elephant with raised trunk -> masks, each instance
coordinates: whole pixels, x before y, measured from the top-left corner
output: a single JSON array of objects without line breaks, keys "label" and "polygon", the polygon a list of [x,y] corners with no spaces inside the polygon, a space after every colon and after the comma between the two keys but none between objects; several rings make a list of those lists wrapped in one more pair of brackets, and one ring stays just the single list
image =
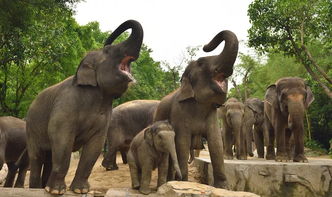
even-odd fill
[{"label": "elephant with raised trunk", "polygon": [[138,133],[149,125],[153,122],[153,115],[160,101],[156,100],[134,100],[122,104],[118,106],[113,109],[106,140],[107,146],[107,151],[102,162],[102,166],[106,168],[106,170],[117,170],[118,168],[116,161],[116,154],[119,149],[121,152],[123,162],[126,163],[126,154],[129,148],[129,146],[132,140],[136,135]]},{"label": "elephant with raised trunk", "polygon": [[[35,98],[28,111],[27,116],[27,145],[31,165],[30,182],[30,188],[36,188],[45,187],[46,191],[52,194],[63,194],[66,189],[65,179],[70,163],[71,152],[81,150],[81,155],[74,179],[71,184],[70,189],[76,193],[87,193],[90,187],[88,182],[88,178],[95,163],[102,150],[104,143],[112,109],[112,104],[113,100],[121,96],[127,89],[130,82],[134,80],[130,72],[130,63],[138,58],[143,38],[143,29],[137,21],[129,20],[122,24],[108,37],[103,48],[95,51],[90,52],[84,57],[79,66],[75,75],[68,78],[63,81],[44,90]],[[127,40],[112,46],[113,41],[127,29],[132,29],[132,32]]]},{"label": "elephant with raised trunk", "polygon": [[[29,164],[28,157],[26,149],[26,124],[23,120],[13,117],[9,116],[0,117],[0,171],[2,168],[4,163],[6,163],[8,168],[8,172],[5,183],[4,182],[4,187],[11,187],[14,185],[15,187],[24,187],[25,178],[28,168]],[[15,182],[15,177],[18,173],[16,180]]]},{"label": "elephant with raised trunk", "polygon": [[175,133],[172,127],[167,120],[165,121],[158,121],[149,126],[137,134],[130,145],[130,148],[128,152],[128,164],[129,164],[132,182],[132,187],[139,190],[142,194],[147,194],[151,192],[149,185],[150,183],[152,170],[158,168],[158,178],[157,185],[158,187],[165,183],[166,183],[168,168],[168,160],[170,156],[177,174],[180,178],[182,176],[180,170],[178,163],[177,156],[175,149],[175,144],[174,140],[175,136]]},{"label": "elephant with raised trunk", "polygon": [[[190,62],[186,68],[181,78],[181,86],[176,90],[163,98],[158,106],[155,115],[154,121],[163,120],[169,120],[176,134],[175,137],[176,148],[183,181],[188,180],[188,159],[191,147],[192,140],[192,136],[206,136],[213,169],[214,179],[214,186],[221,188],[226,187],[227,183],[224,171],[224,167],[222,138],[217,125],[217,108],[225,102],[227,91],[227,79],[233,72],[233,65],[236,59],[238,51],[238,40],[234,33],[226,30],[219,33],[206,45],[202,48],[205,52],[209,52],[213,50],[224,40],[225,44],[223,51],[219,55],[213,56],[202,57],[195,61]],[[174,179],[173,174],[171,169],[168,179]]]},{"label": "elephant with raised trunk", "polygon": [[242,160],[247,160],[246,142],[246,138],[245,131],[243,128],[244,116],[244,111],[245,107],[243,103],[239,101],[235,98],[229,98],[225,103],[220,109],[219,113],[223,123],[222,132],[224,141],[225,153],[224,159],[233,159],[233,145],[235,145],[235,154],[237,159]]},{"label": "elephant with raised trunk", "polygon": [[[295,162],[308,162],[308,161],[304,154],[304,123],[303,125],[305,111],[313,101],[314,97],[309,86],[306,85],[303,79],[296,77],[286,77],[280,79],[274,84],[268,87],[265,95],[264,110],[265,122],[269,135],[269,143],[267,149],[266,159],[274,159],[277,161],[287,161],[292,160]],[[291,149],[291,139],[293,138],[295,147],[294,152]],[[274,150],[274,142],[276,138],[276,145],[277,151],[276,156]]]},{"label": "elephant with raised trunk", "polygon": [[265,129],[264,128],[264,102],[261,100],[257,98],[248,98],[245,102],[244,125],[245,135],[246,133],[247,151],[248,155],[252,157],[253,155],[252,141],[254,141],[257,151],[258,157],[260,158],[264,158],[264,145],[267,144],[267,134],[264,133]]}]

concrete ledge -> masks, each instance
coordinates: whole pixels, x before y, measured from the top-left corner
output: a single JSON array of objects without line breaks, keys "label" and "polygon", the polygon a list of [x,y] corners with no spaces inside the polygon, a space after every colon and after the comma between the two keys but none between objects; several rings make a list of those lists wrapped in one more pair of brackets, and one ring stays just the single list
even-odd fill
[{"label": "concrete ledge", "polygon": [[0,188],[0,196],[3,197],[52,197],[56,196],[67,197],[84,197],[93,197],[96,196],[92,193],[84,194],[77,194],[70,191],[68,191],[63,195],[52,195],[48,193],[43,189],[36,189],[18,188]]},{"label": "concrete ledge", "polygon": [[[226,175],[229,185],[229,189],[236,191],[248,191],[262,196],[263,197],[286,197],[284,196],[301,197],[309,196],[312,197],[332,197],[332,159],[309,159],[309,163],[297,163],[291,162],[287,163],[283,162],[268,161],[263,159],[257,159],[255,160],[225,160],[225,169]],[[197,167],[200,177],[200,181],[206,184],[213,185],[213,174],[210,159],[202,158],[196,158],[193,164]]]}]

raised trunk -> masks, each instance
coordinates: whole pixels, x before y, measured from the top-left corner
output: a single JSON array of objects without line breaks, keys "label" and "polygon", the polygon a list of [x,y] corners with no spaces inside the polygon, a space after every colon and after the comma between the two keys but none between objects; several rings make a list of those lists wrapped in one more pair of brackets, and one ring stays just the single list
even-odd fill
[{"label": "raised trunk", "polygon": [[229,77],[233,72],[233,66],[237,56],[238,52],[238,40],[235,34],[232,32],[228,30],[224,30],[217,34],[208,44],[203,47],[204,52],[209,52],[213,50],[223,41],[225,41],[225,45],[223,51],[219,54],[221,55],[215,56],[214,62],[217,67],[213,69],[218,71],[222,71],[224,73],[225,77]]},{"label": "raised trunk", "polygon": [[143,39],[143,31],[142,27],[139,22],[138,22],[134,20],[128,20],[120,25],[109,37],[105,42],[104,46],[109,45],[111,45],[116,38],[121,34],[128,29],[132,28],[132,31],[128,39],[120,43],[119,44],[119,45],[123,45],[125,49],[125,55],[133,57],[135,61],[138,58]]}]

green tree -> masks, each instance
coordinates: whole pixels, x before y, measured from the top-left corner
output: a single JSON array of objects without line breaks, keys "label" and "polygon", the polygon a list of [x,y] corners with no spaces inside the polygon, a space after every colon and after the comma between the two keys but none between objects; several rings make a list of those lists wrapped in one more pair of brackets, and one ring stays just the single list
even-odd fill
[{"label": "green tree", "polygon": [[[294,56],[305,68],[310,75],[323,89],[328,96],[332,98],[331,86],[332,82],[331,77],[331,64],[327,64],[318,60],[321,56],[331,54],[332,44],[331,40],[332,34],[332,1],[328,0],[256,0],[249,5],[248,14],[252,25],[249,31],[249,46],[253,47],[262,52],[282,52],[287,55]],[[315,45],[319,45],[325,50],[320,50],[321,54],[315,54],[311,47]]]}]

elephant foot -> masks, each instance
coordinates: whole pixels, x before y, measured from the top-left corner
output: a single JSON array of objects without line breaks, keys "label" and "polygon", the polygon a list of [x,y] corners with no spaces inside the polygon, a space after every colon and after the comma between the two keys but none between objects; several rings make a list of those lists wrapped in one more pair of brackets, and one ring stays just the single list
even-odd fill
[{"label": "elephant foot", "polygon": [[247,156],[245,155],[240,155],[236,157],[238,160],[247,160]]},{"label": "elephant foot", "polygon": [[251,152],[252,153],[248,153],[249,156],[252,157],[255,155]]},{"label": "elephant foot", "polygon": [[117,170],[119,169],[117,165],[115,166],[106,167],[106,171],[110,171]]},{"label": "elephant foot", "polygon": [[224,159],[229,160],[233,160],[233,156],[228,155],[224,155]]},{"label": "elephant foot", "polygon": [[291,161],[288,156],[289,155],[279,154],[281,155],[277,155],[275,159],[275,161],[280,162],[290,162]]},{"label": "elephant foot", "polygon": [[[269,151],[266,155],[266,160],[275,160],[276,158],[274,153],[269,153]],[[262,158],[264,158],[263,156]]]},{"label": "elephant foot", "polygon": [[145,194],[146,195],[151,193],[151,189],[148,187],[140,187],[139,191],[143,194]]},{"label": "elephant foot", "polygon": [[55,173],[52,173],[49,178],[47,183],[45,187],[45,189],[48,193],[52,194],[61,195],[65,193],[66,191],[66,185],[64,181],[64,179],[56,178],[57,177]]},{"label": "elephant foot", "polygon": [[108,160],[104,159],[102,162],[102,165],[107,171],[118,170],[118,168],[117,164],[110,164],[112,163]]},{"label": "elephant foot", "polygon": [[227,181],[215,181],[213,186],[217,188],[228,189],[229,189]]},{"label": "elephant foot", "polygon": [[90,186],[88,182],[87,181],[83,181],[74,179],[70,187],[71,190],[75,193],[81,194],[85,194],[89,192],[90,188]]},{"label": "elephant foot", "polygon": [[140,184],[141,183],[137,182],[132,181],[132,188],[136,190],[138,190],[140,188]]},{"label": "elephant foot", "polygon": [[294,163],[295,162],[299,162],[308,163],[308,159],[302,154],[299,154],[297,155],[293,158]]}]

